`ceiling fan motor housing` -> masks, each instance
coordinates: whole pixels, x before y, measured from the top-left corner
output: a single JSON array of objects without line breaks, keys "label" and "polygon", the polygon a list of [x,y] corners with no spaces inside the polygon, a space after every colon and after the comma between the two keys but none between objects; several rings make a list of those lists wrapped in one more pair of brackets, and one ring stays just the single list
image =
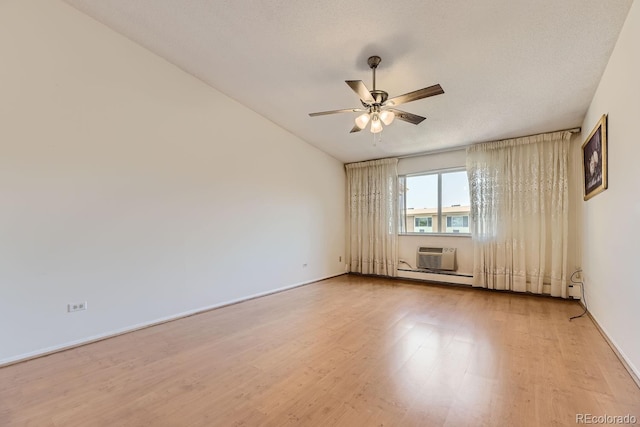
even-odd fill
[{"label": "ceiling fan motor housing", "polygon": [[384,103],[388,98],[388,93],[384,91],[380,90],[372,90],[371,93],[372,96],[375,101],[374,105],[376,105]]}]

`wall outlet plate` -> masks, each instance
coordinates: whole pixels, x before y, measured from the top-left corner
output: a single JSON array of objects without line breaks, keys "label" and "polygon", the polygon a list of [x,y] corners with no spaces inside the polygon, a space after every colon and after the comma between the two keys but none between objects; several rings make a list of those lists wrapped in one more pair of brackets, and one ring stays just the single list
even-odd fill
[{"label": "wall outlet plate", "polygon": [[69,312],[73,312],[82,311],[87,309],[87,300],[83,302],[71,303],[67,304],[67,311]]},{"label": "wall outlet plate", "polygon": [[579,284],[571,284],[568,289],[569,293],[568,291],[569,296],[575,299],[581,299],[581,285]]}]

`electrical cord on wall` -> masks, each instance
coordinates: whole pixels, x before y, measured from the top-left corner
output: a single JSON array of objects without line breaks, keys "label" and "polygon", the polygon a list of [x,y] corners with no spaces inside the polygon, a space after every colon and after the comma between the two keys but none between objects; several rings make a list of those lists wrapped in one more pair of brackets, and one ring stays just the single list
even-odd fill
[{"label": "electrical cord on wall", "polygon": [[398,263],[401,264],[405,264],[411,268],[412,269],[414,269],[409,263],[403,260],[399,260]]},{"label": "electrical cord on wall", "polygon": [[572,273],[570,280],[572,284],[579,284],[581,289],[582,300],[584,304],[584,310],[580,315],[574,316],[569,318],[570,321],[577,318],[583,317],[587,312],[587,303],[584,291],[584,282],[581,280],[574,280],[575,275],[581,272],[583,270],[579,269]]}]

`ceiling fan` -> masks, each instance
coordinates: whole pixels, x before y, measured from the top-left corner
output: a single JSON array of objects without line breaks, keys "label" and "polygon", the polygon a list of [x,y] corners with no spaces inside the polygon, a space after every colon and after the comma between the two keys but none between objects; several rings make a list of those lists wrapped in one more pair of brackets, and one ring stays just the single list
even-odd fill
[{"label": "ceiling fan", "polygon": [[350,87],[360,98],[363,108],[356,108],[310,113],[310,117],[348,112],[364,112],[355,119],[355,124],[350,133],[358,132],[364,129],[370,123],[370,131],[375,134],[383,130],[382,124],[390,125],[395,118],[417,125],[423,121],[424,117],[393,108],[398,105],[433,96],[443,94],[444,90],[438,84],[391,98],[388,98],[388,92],[376,89],[376,69],[382,59],[378,56],[370,56],[367,62],[373,73],[373,90],[369,90],[361,80],[347,80],[346,82]]}]

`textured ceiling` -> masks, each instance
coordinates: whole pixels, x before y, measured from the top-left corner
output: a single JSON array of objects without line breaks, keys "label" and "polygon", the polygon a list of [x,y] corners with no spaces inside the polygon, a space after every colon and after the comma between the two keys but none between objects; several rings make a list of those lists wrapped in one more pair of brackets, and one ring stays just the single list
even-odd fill
[{"label": "textured ceiling", "polygon": [[[482,0],[407,0],[403,1],[283,0],[194,0],[183,2],[172,0],[66,0],[70,4],[150,50],[336,158],[346,162],[432,151],[476,143],[580,126],[633,0]],[[391,97],[438,83],[444,88],[445,94],[402,105],[401,109],[428,117],[418,126],[397,120],[382,132],[380,141],[373,145],[373,135],[367,131],[349,135],[356,113],[309,118],[310,112],[357,107],[360,101],[343,81],[362,79],[371,90],[371,73],[365,60],[373,54],[383,57],[377,72],[377,88],[387,91]]]}]

